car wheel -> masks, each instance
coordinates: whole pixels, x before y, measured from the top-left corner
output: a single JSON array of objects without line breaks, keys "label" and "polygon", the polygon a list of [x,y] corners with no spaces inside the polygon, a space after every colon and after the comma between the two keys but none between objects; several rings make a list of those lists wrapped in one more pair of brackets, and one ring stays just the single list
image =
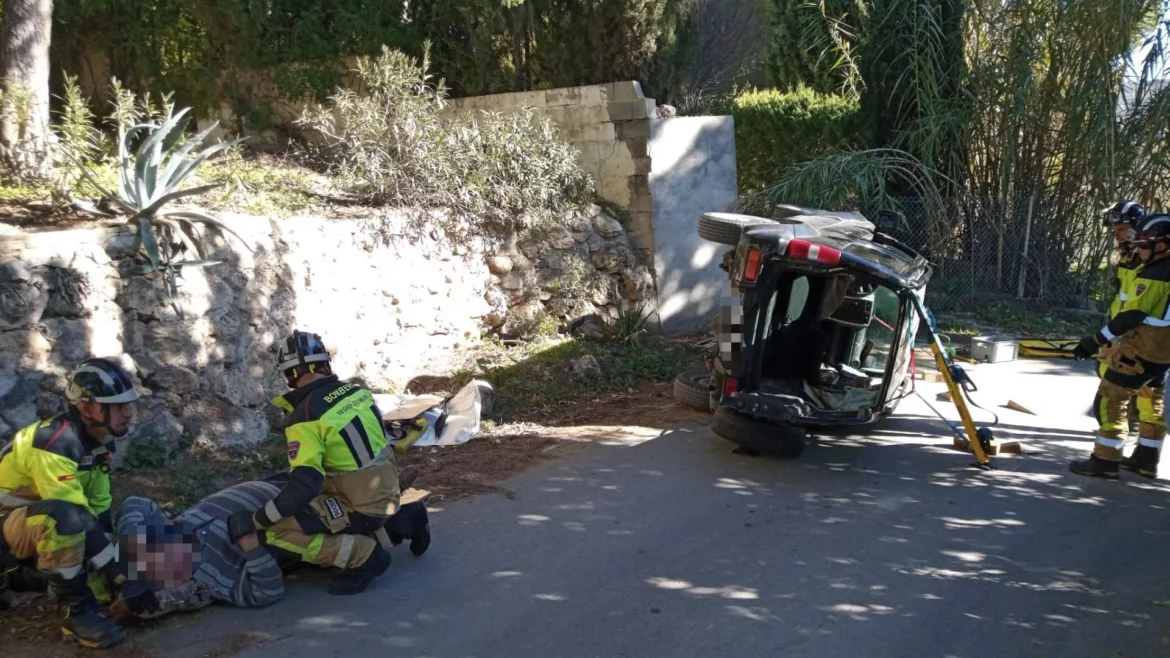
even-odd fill
[{"label": "car wheel", "polygon": [[761,218],[714,213],[706,213],[699,218],[698,233],[701,238],[720,244],[732,246],[737,246],[745,227],[763,224],[772,223],[772,220]]},{"label": "car wheel", "polygon": [[799,457],[805,448],[807,431],[803,428],[779,425],[757,421],[749,417],[722,407],[715,411],[711,425],[712,431],[718,436],[737,444],[762,453],[774,454],[782,458],[791,459]]},{"label": "car wheel", "polygon": [[696,369],[687,371],[677,376],[674,382],[674,396],[676,400],[688,406],[704,411],[710,411],[710,387],[712,380],[712,374],[705,369]]}]

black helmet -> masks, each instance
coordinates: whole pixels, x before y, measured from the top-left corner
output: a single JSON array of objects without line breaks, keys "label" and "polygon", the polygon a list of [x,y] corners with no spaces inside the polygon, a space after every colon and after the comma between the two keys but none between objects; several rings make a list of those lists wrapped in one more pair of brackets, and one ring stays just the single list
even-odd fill
[{"label": "black helmet", "polygon": [[316,364],[326,364],[331,360],[324,343],[318,335],[300,331],[295,331],[284,342],[279,349],[278,360],[278,369],[292,382],[304,375],[316,370]]},{"label": "black helmet", "polygon": [[1120,224],[1128,224],[1136,226],[1146,215],[1145,209],[1139,204],[1133,201],[1123,199],[1113,206],[1102,211],[1104,222],[1107,227],[1111,227]]},{"label": "black helmet", "polygon": [[1132,242],[1136,245],[1147,245],[1162,241],[1170,241],[1170,214],[1160,213],[1147,216],[1135,226],[1132,232],[1133,237]]},{"label": "black helmet", "polygon": [[102,358],[93,358],[82,362],[69,375],[66,388],[66,396],[70,405],[75,406],[83,402],[93,402],[101,404],[116,404],[132,402],[140,398],[129,373],[119,364],[113,360]]}]

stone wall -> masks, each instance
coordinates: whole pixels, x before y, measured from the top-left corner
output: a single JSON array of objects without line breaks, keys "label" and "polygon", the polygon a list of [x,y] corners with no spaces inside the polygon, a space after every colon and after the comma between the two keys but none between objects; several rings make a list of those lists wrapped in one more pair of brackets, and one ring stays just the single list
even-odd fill
[{"label": "stone wall", "polygon": [[319,333],[335,355],[335,369],[342,377],[358,377],[377,390],[402,391],[413,377],[444,373],[462,348],[476,344],[489,330],[519,337],[530,333],[542,322],[568,323],[588,313],[615,315],[621,300],[655,295],[648,268],[639,267],[620,224],[595,205],[569,213],[547,228],[498,242],[465,238],[455,244],[438,233],[405,228],[418,225],[397,214],[366,221],[301,217],[280,221],[244,216],[227,217],[226,222],[251,248],[218,233],[207,237],[218,266],[183,271],[177,301],[173,303],[160,275],[133,274],[133,235],[123,226],[25,234],[0,223],[0,436],[61,411],[65,373],[78,362],[93,355],[118,358],[138,377],[147,391],[132,440],[154,445],[169,457],[184,436],[220,444],[250,444],[265,439],[277,418],[266,402],[285,388],[274,368],[276,344],[295,327]]},{"label": "stone wall", "polygon": [[648,179],[651,169],[648,147],[650,136],[649,120],[658,116],[654,99],[646,99],[638,82],[625,82],[452,99],[446,111],[457,113],[484,111],[505,111],[524,106],[536,109],[557,125],[563,137],[579,149],[581,167],[593,177],[599,197],[629,211],[629,236],[644,264],[652,264],[653,234],[652,205]]}]

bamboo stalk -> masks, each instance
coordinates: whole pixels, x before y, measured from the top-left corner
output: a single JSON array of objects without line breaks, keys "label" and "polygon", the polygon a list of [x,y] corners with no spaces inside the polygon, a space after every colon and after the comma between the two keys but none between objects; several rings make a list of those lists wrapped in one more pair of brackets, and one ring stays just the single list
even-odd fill
[{"label": "bamboo stalk", "polygon": [[1025,226],[1025,235],[1023,244],[1020,268],[1017,286],[1017,299],[1024,299],[1026,272],[1027,274],[1028,254],[1035,197],[1034,192],[1029,199],[1029,203]]}]

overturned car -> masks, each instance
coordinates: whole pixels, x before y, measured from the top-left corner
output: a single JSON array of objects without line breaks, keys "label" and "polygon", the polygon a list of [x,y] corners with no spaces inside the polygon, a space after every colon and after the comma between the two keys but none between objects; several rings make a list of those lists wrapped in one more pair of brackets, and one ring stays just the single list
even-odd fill
[{"label": "overturned car", "polygon": [[796,458],[803,450],[809,429],[868,424],[890,415],[912,388],[910,365],[918,322],[914,298],[921,300],[932,271],[925,257],[880,231],[861,214],[785,206],[771,219],[727,213],[706,213],[699,222],[700,237],[735,248],[724,256],[723,268],[728,272],[734,303],[725,306],[714,326],[715,339],[704,371],[683,373],[676,381],[676,393],[684,402],[714,411],[712,430],[719,436],[749,448]]}]

